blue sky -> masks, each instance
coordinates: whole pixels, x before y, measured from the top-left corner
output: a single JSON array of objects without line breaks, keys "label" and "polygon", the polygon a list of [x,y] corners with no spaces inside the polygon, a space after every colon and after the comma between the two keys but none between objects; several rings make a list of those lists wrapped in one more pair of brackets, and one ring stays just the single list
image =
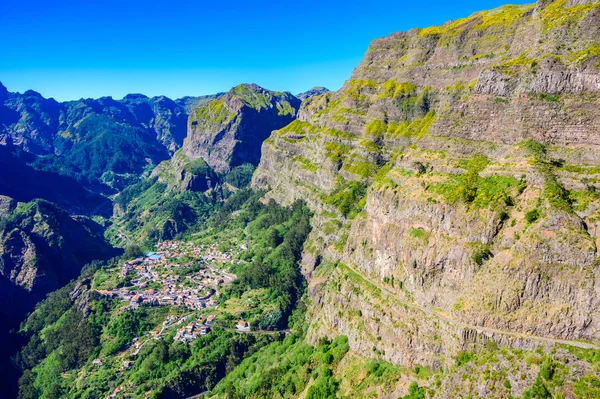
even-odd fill
[{"label": "blue sky", "polygon": [[347,1],[306,0],[302,1],[230,1],[176,0],[167,1],[111,0],[1,0],[0,5],[0,81],[11,91],[36,90],[46,96],[61,100],[106,96],[120,98],[130,92],[173,97],[207,94],[224,91],[237,84],[253,82],[270,89],[300,92],[318,84],[337,90],[360,61],[369,44],[373,39],[414,27],[426,27],[504,4],[502,0],[408,1],[391,0]]}]

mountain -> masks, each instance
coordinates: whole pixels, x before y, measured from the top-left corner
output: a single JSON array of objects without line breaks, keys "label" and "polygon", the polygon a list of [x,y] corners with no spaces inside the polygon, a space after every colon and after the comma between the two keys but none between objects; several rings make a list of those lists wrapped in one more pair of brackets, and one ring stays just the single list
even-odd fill
[{"label": "mountain", "polygon": [[316,86],[305,92],[300,93],[296,95],[297,98],[303,101],[310,97],[330,92],[330,90],[324,87],[320,86]]},{"label": "mountain", "polygon": [[0,144],[10,145],[37,156],[32,165],[37,169],[59,173],[74,178],[98,191],[115,192],[138,180],[141,174],[167,158],[181,146],[186,135],[188,109],[216,96],[198,97],[188,97],[175,101],[163,96],[150,98],[140,94],[129,94],[119,101],[108,97],[97,99],[85,99],[60,103],[52,99],[46,99],[39,93],[29,90],[22,94],[8,92],[3,85],[0,89]]},{"label": "mountain", "polygon": [[176,151],[171,159],[161,163],[152,171],[151,179],[129,188],[116,197],[114,224],[107,233],[118,243],[121,231],[143,242],[170,239],[187,231],[205,217],[210,209],[233,190],[243,188],[249,184],[255,165],[259,162],[261,145],[272,130],[285,126],[294,119],[301,101],[288,93],[270,91],[253,84],[244,84],[235,87],[220,97],[209,101],[193,110],[188,121],[188,132],[182,148]]},{"label": "mountain", "polygon": [[[59,288],[78,275],[83,265],[97,259],[107,259],[118,254],[104,240],[93,233],[82,223],[51,203],[43,200],[36,200],[26,203],[18,202],[9,197],[1,196],[0,215],[2,223],[0,231],[1,252],[0,253],[1,277],[3,281],[2,304],[5,310],[10,303],[11,310],[15,310],[15,303],[26,309],[50,292]],[[10,284],[12,289],[5,288]]]},{"label": "mountain", "polygon": [[[308,339],[313,344],[325,337],[346,335],[351,350],[367,358],[377,353],[379,358],[405,367],[426,366],[436,370],[449,368],[460,353],[481,350],[479,345],[489,341],[522,349],[543,346],[550,340],[600,344],[600,298],[597,294],[598,234],[598,128],[600,3],[596,1],[553,1],[486,11],[439,26],[396,33],[371,43],[363,61],[340,90],[304,100],[296,121],[272,134],[263,144],[261,161],[253,178],[254,188],[271,188],[267,196],[285,204],[303,198],[315,213],[311,251],[304,257],[303,272],[308,279],[310,299]],[[467,396],[470,390],[454,383],[442,376],[442,393],[456,388],[452,397]],[[487,390],[485,381],[475,378],[471,387],[485,396],[504,397]]]},{"label": "mountain", "polygon": [[204,106],[194,110],[190,116],[187,136],[182,148],[182,153],[191,161],[201,158],[214,170],[220,173],[229,171],[233,167],[248,163],[257,165],[260,159],[260,148],[262,143],[269,135],[272,130],[278,129],[290,123],[295,117],[301,101],[288,92],[273,92],[254,84],[243,84],[233,88],[221,98],[211,101]]},{"label": "mountain", "polygon": [[51,172],[39,171],[28,165],[35,157],[6,146],[0,146],[0,188],[0,195],[11,197],[20,202],[28,202],[38,198],[43,198],[58,205],[72,214],[97,215],[108,217],[112,214],[112,203],[108,198],[88,190],[74,179]]},{"label": "mountain", "polygon": [[6,343],[0,352],[0,368],[2,372],[3,385],[7,390],[12,386],[11,376],[14,372],[7,359],[18,349],[15,336],[8,335],[10,330],[17,327],[26,313],[32,311],[35,305],[49,293],[60,288],[79,275],[84,265],[96,260],[106,260],[117,255],[121,252],[112,248],[103,238],[91,230],[94,223],[90,220],[76,219],[50,202],[38,199],[28,202],[18,202],[12,198],[0,195],[0,315],[3,322],[0,331],[0,339]]},{"label": "mountain", "polygon": [[[28,341],[15,359],[23,372],[19,384],[20,397],[103,397],[112,396],[181,398],[197,395],[217,398],[600,398],[600,294],[598,243],[600,243],[600,2],[587,0],[540,0],[535,5],[509,5],[443,24],[396,33],[372,42],[362,61],[338,92],[313,90],[303,99],[244,83],[214,100],[183,100],[178,105],[190,111],[184,143],[148,177],[114,195],[114,216],[106,234],[112,242],[130,246],[130,257],[88,270],[75,282],[45,299],[22,325],[21,334]],[[5,225],[15,220],[26,230],[6,236],[5,262],[16,277],[27,259],[10,263],[27,241],[23,238],[48,229],[30,223],[46,223],[39,205],[18,205],[11,198],[0,202],[0,211],[10,215]],[[157,251],[156,256],[134,261],[138,266],[127,272],[136,244]],[[160,300],[178,302],[182,308],[160,304]],[[39,116],[54,112],[50,102]],[[0,90],[0,97],[10,102],[10,93]],[[136,95],[124,102],[147,101]],[[42,241],[55,242],[52,234]]]}]

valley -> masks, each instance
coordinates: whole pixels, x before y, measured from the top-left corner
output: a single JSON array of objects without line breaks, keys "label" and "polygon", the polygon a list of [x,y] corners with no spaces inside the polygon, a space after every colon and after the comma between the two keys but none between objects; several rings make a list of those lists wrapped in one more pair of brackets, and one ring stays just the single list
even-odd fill
[{"label": "valley", "polygon": [[337,92],[318,87],[297,95],[242,83],[221,94],[177,99],[130,94],[118,101],[107,97],[59,103],[32,91],[12,93],[0,85],[0,233],[0,313],[8,322],[2,337],[16,342],[5,348],[6,395],[22,399],[45,398],[300,398],[305,399],[600,398],[600,167],[600,2],[591,0],[539,0],[534,4],[505,6],[427,28],[416,28],[374,40],[349,78]]}]

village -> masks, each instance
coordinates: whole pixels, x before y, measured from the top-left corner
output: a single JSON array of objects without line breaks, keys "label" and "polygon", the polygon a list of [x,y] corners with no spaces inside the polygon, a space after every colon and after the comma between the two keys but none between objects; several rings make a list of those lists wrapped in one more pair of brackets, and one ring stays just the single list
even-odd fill
[{"label": "village", "polygon": [[[131,357],[136,357],[144,346],[150,342],[163,339],[166,334],[177,328],[173,339],[188,345],[200,336],[209,334],[213,326],[215,314],[205,316],[196,312],[218,305],[217,298],[220,294],[219,288],[232,282],[237,276],[222,270],[224,265],[240,263],[231,250],[223,252],[214,245],[198,245],[192,242],[172,241],[164,241],[157,244],[154,252],[146,252],[144,256],[122,263],[119,270],[119,277],[128,283],[125,287],[110,289],[95,289],[102,295],[120,300],[124,303],[120,310],[125,311],[143,306],[172,306],[190,311],[185,315],[169,315],[162,323],[161,328],[150,332],[144,337],[134,338],[129,349]],[[240,319],[235,326],[235,331],[242,333],[252,332],[249,323]],[[124,387],[119,385],[107,398],[119,397]],[[121,369],[125,370],[131,368],[134,362],[128,359],[122,361]],[[99,357],[91,362],[95,367],[103,367],[103,361]],[[237,250],[238,254],[248,249],[243,245]]]},{"label": "village", "polygon": [[[192,242],[164,241],[156,244],[156,252],[148,252],[144,256],[123,263],[120,268],[120,277],[128,282],[126,286],[109,290],[97,289],[97,292],[108,297],[121,299],[124,303],[120,310],[124,311],[136,308],[143,304],[153,306],[163,306],[168,305],[187,308],[191,310],[200,310],[218,304],[216,299],[220,294],[219,287],[230,283],[237,277],[233,274],[225,272],[217,268],[227,263],[235,264],[240,261],[233,258],[231,251],[221,252],[215,246],[197,245]],[[239,248],[240,253],[245,249]]]},{"label": "village", "polygon": [[[120,277],[128,282],[126,286],[109,290],[97,289],[98,293],[109,297],[119,299],[124,303],[119,310],[126,311],[143,305],[152,306],[173,306],[195,311],[216,306],[218,302],[217,298],[220,294],[219,288],[232,282],[237,277],[220,269],[226,264],[237,264],[239,260],[235,259],[231,250],[222,252],[214,245],[198,245],[192,242],[172,241],[163,241],[156,244],[156,252],[147,252],[144,256],[123,263],[120,267]],[[182,317],[170,316],[164,321],[161,331],[150,332],[150,339],[161,339],[165,329],[175,326],[184,325],[177,330],[174,339],[188,344],[199,336],[208,334],[212,327],[214,315],[208,315],[205,320],[202,316],[190,321],[191,314]],[[250,326],[245,320],[239,320],[235,329],[240,332],[250,332]],[[136,338],[132,344],[136,356],[144,342]],[[237,250],[238,254],[248,249],[243,245]]]}]

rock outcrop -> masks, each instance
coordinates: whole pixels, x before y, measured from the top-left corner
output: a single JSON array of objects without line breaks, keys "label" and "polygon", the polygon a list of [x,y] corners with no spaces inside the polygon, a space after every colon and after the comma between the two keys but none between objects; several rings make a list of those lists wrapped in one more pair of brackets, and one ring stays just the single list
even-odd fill
[{"label": "rock outcrop", "polygon": [[270,135],[271,131],[281,128],[295,119],[297,111],[300,105],[300,100],[286,92],[275,92],[264,89],[254,84],[243,84],[235,87],[218,99],[210,101],[205,105],[194,110],[190,115],[188,123],[188,134],[182,149],[183,154],[191,161],[201,158],[213,169],[220,173],[227,172],[233,167],[248,163],[257,165],[261,157],[261,144]]},{"label": "rock outcrop", "polygon": [[[375,349],[390,361],[408,366],[419,363],[437,367],[473,342],[472,335],[524,347],[545,343],[544,338],[600,342],[600,305],[597,245],[600,239],[597,229],[600,205],[595,185],[600,157],[600,51],[600,2],[558,0],[525,6],[506,6],[434,27],[398,33],[374,41],[350,78],[338,92],[310,97],[303,102],[296,121],[274,133],[263,143],[262,158],[253,180],[254,187],[270,188],[269,196],[284,204],[303,198],[315,212],[310,254],[306,252],[303,270],[310,283],[311,308],[309,337],[315,341],[321,336],[348,335],[351,348],[367,357]],[[412,312],[383,310],[379,296],[397,298]],[[318,269],[328,263],[338,264],[324,273]]]}]

